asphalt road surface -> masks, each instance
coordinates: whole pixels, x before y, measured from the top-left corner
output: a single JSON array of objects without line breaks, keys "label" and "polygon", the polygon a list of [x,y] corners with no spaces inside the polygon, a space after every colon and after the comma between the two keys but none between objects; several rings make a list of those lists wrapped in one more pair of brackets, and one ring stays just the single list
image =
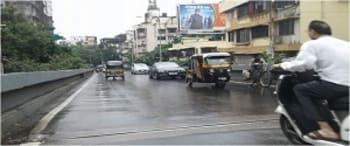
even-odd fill
[{"label": "asphalt road surface", "polygon": [[279,129],[278,115],[273,112],[277,104],[275,98],[272,94],[271,89],[252,88],[247,85],[233,84],[228,84],[225,89],[214,89],[211,84],[194,84],[193,88],[187,87],[183,80],[150,80],[147,75],[132,75],[128,73],[125,81],[117,80],[105,80],[104,76],[101,72],[100,74],[94,74],[86,87],[77,95],[75,99],[56,116],[42,133],[43,135],[42,144],[58,144],[62,145],[71,144],[90,144],[94,145],[105,144],[225,144],[262,144],[266,145],[275,144],[290,144]]}]

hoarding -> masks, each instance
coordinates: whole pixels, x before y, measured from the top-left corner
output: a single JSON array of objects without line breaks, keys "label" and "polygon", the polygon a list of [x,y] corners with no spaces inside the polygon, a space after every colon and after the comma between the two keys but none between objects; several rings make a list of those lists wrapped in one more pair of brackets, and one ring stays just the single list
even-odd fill
[{"label": "hoarding", "polygon": [[219,28],[224,28],[225,26],[225,15],[220,13],[218,4],[186,4],[182,5],[178,5],[178,14],[179,30],[182,32],[196,32],[212,30]]}]

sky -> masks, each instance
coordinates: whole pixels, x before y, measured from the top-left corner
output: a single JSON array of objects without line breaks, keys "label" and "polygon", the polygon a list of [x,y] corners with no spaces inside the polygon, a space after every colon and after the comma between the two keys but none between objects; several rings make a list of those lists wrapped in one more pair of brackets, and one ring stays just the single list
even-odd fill
[{"label": "sky", "polygon": [[[148,0],[52,0],[53,16],[55,31],[54,32],[67,38],[71,36],[84,36],[89,35],[98,37],[98,39],[105,37],[113,37],[118,34],[124,33],[128,30],[132,29],[132,26],[138,23],[143,22],[144,18],[143,19],[144,14],[147,10],[148,4]],[[192,3],[193,0],[157,0],[157,4],[160,9],[161,13],[168,13],[168,16],[176,16],[176,8],[177,4],[185,4]],[[195,3],[217,3],[221,0],[194,0]]]}]

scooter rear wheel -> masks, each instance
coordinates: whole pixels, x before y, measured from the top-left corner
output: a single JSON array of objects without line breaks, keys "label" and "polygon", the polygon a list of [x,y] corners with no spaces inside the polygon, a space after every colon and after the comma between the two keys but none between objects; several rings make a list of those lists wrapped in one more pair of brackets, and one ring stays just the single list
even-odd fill
[{"label": "scooter rear wheel", "polygon": [[281,115],[279,120],[282,131],[289,141],[294,144],[301,145],[308,145],[308,143],[304,142],[299,136],[289,121],[285,116]]}]

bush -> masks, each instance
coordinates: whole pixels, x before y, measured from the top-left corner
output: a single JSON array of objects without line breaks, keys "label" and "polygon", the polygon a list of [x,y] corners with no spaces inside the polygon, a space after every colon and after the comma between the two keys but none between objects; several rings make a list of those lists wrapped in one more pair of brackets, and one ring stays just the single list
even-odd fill
[{"label": "bush", "polygon": [[[282,59],[286,58],[286,54],[284,53],[275,53],[274,57],[272,61],[274,63],[280,63]],[[261,55],[264,60],[267,61],[272,58],[271,54],[270,56],[266,51],[261,54]]]},{"label": "bush", "polygon": [[91,60],[91,56],[98,56],[91,53],[92,51],[88,52],[82,56],[73,52],[74,48],[72,47],[60,45],[55,44],[52,38],[53,34],[52,30],[48,26],[40,24],[35,25],[26,19],[24,18],[23,14],[16,12],[16,9],[10,5],[6,5],[5,7],[1,7],[1,11],[2,25],[4,25],[1,30],[2,58],[2,62],[4,69],[4,73],[15,72],[46,71],[49,70],[75,69],[87,67],[86,62],[87,59]]}]

